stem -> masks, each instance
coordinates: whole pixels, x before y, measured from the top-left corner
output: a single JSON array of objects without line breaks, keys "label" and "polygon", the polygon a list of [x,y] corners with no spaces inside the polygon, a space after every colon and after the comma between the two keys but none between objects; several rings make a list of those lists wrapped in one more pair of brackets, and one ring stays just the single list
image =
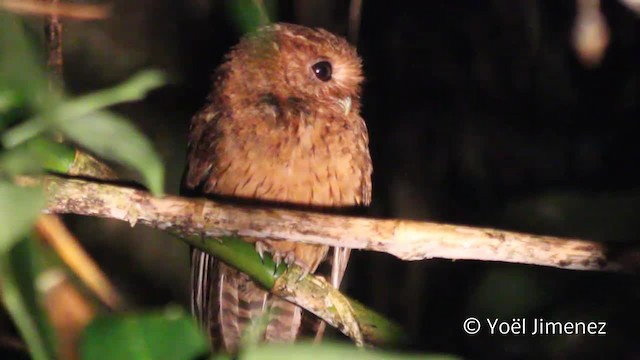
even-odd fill
[{"label": "stem", "polygon": [[[47,66],[51,72],[49,80],[49,86],[50,90],[53,90],[57,81],[62,81],[63,77],[63,65],[62,42],[62,35],[63,27],[57,12],[53,12],[48,16],[46,17],[44,30],[47,52]],[[58,0],[48,0],[53,9],[57,9],[60,1]]]},{"label": "stem", "polygon": [[197,235],[187,236],[180,235],[178,232],[173,234],[177,236],[190,245],[213,255],[217,258],[249,275],[262,286],[267,289],[273,288],[276,280],[288,268],[282,263],[277,266],[269,254],[265,252],[262,260],[252,244],[244,241],[240,238],[232,236],[224,236],[213,239],[208,239]]}]

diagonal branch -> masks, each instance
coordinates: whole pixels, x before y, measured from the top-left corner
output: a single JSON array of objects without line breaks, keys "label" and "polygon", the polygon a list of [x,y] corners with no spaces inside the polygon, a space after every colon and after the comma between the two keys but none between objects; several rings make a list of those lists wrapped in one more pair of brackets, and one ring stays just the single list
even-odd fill
[{"label": "diagonal branch", "polygon": [[[189,226],[200,227],[200,209],[209,207],[206,201],[196,199],[172,198],[159,199],[150,197],[143,191],[80,180],[67,180],[56,177],[48,177],[42,182],[49,198],[48,212],[70,213],[126,220],[132,224],[140,223],[176,234],[189,244],[211,254],[246,273],[264,287],[277,295],[301,306],[335,327],[361,345],[398,344],[408,340],[399,326],[353,300],[347,298],[322,278],[311,275],[304,276],[301,269],[295,266],[276,265],[267,253],[262,259],[255,250],[254,246],[237,237],[220,235],[216,238],[203,236],[201,231],[195,230]],[[33,178],[23,177],[17,180],[21,185],[35,185],[41,182]]]},{"label": "diagonal branch", "polygon": [[512,262],[577,270],[610,271],[624,270],[621,259],[613,257],[604,244],[588,241],[525,234],[491,229],[402,220],[384,220],[330,215],[297,211],[262,208],[251,208],[218,203],[210,200],[184,198],[171,196],[156,198],[144,191],[123,187],[78,180],[68,180],[56,177],[47,177],[44,181],[49,197],[48,211],[54,213],[70,213],[118,219],[134,224],[139,223],[185,236],[197,235],[201,238],[234,235],[292,241],[385,252],[404,260],[439,258]]}]

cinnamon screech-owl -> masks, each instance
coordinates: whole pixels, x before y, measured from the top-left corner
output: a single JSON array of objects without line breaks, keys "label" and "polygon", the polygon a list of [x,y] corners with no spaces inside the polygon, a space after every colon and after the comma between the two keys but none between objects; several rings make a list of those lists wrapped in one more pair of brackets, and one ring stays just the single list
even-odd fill
[{"label": "cinnamon screech-owl", "polygon": [[[189,136],[188,165],[183,181],[183,187],[197,194],[210,195],[232,201],[263,203],[324,211],[329,211],[369,204],[371,197],[371,179],[372,169],[366,125],[360,115],[360,84],[363,79],[360,60],[354,48],[343,39],[323,30],[288,24],[274,24],[246,36],[232,49],[214,75],[214,87],[205,106],[193,117]],[[265,341],[292,342],[297,337],[302,319],[302,309],[269,293],[244,274],[197,250],[192,250],[192,306],[195,315],[210,336],[214,345],[234,352],[246,326],[267,312],[271,316],[264,335]],[[298,265],[312,274],[327,256],[329,247],[271,240],[244,239],[255,243],[259,253],[270,252],[276,260]],[[335,286],[339,285],[349,257],[348,249],[334,250],[331,278]]]}]

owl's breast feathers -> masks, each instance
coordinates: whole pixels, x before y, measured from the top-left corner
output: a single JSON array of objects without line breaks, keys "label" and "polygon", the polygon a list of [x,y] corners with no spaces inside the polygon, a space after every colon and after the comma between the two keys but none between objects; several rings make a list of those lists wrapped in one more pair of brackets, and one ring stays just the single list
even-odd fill
[{"label": "owl's breast feathers", "polygon": [[317,207],[342,207],[368,204],[370,200],[371,186],[370,180],[372,169],[368,148],[367,130],[361,117],[354,111],[346,115],[322,110],[311,110],[297,98],[280,99],[271,94],[265,94],[252,105],[233,110],[221,98],[215,99],[194,117],[192,124],[186,184],[191,188],[202,186],[203,192],[220,195]]}]

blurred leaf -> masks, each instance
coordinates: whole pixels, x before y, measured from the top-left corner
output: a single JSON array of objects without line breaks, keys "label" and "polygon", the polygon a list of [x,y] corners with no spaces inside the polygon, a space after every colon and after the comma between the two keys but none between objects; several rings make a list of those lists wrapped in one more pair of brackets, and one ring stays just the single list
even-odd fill
[{"label": "blurred leaf", "polygon": [[0,12],[0,83],[4,94],[8,89],[12,89],[11,94],[13,100],[21,98],[29,99],[34,106],[41,108],[50,101],[51,96],[49,94],[46,77],[42,68],[38,63],[36,59],[35,52],[31,44],[27,39],[22,25],[17,17],[8,14],[4,12]]},{"label": "blurred leaf", "polygon": [[101,90],[69,100],[62,104],[58,110],[60,119],[66,120],[86,116],[94,112],[119,103],[142,100],[148,92],[161,86],[166,83],[165,77],[161,72],[153,70],[147,70],[139,73],[122,83],[111,88]]},{"label": "blurred leaf", "polygon": [[273,17],[275,7],[278,3],[275,1],[243,0],[229,2],[232,15],[243,33],[252,32],[258,28],[271,23],[270,16]]},{"label": "blurred leaf", "polygon": [[[40,189],[19,187],[11,183],[0,181],[0,267],[2,282],[2,297],[4,304],[26,342],[34,359],[54,359],[55,355],[53,334],[45,314],[39,305],[34,285],[37,272],[35,267],[36,249],[34,242],[24,238],[20,240],[29,230],[44,204],[44,196]],[[0,127],[4,127],[16,120],[15,114],[16,108],[28,102],[33,108],[42,109],[53,98],[47,88],[44,72],[36,60],[35,53],[25,35],[23,27],[17,17],[0,12],[0,114]],[[27,158],[23,151],[8,162],[13,169],[24,169],[34,162]]]},{"label": "blurred leaf", "polygon": [[39,271],[37,265],[37,242],[27,238],[23,238],[10,249],[6,249],[0,255],[0,261],[2,284],[2,296],[5,306],[12,317],[35,360],[55,359],[55,343],[54,334],[45,313],[39,303],[37,294],[34,287],[37,275]]},{"label": "blurred leaf", "polygon": [[2,145],[8,148],[13,148],[37,136],[48,129],[48,124],[40,118],[33,118],[19,124],[2,134]]},{"label": "blurred leaf", "polygon": [[252,320],[250,324],[246,326],[243,332],[241,340],[241,347],[246,348],[258,345],[263,337],[271,317],[271,312],[267,311],[266,313]]},{"label": "blurred leaf", "polygon": [[84,331],[80,346],[80,351],[83,359],[91,360],[112,359],[162,359],[166,360],[177,359],[192,359],[207,353],[209,349],[208,344],[191,315],[179,309],[173,308],[160,313],[149,313],[141,315],[120,315],[96,318]]},{"label": "blurred leaf", "polygon": [[35,174],[40,173],[44,170],[62,173],[67,173],[73,162],[75,157],[75,151],[67,145],[52,140],[44,136],[40,136],[32,139],[27,142],[0,154],[0,172],[11,175],[28,174]]},{"label": "blurred leaf", "polygon": [[42,168],[39,159],[25,147],[19,147],[0,153],[0,175],[14,176],[20,174],[36,174],[42,172]]},{"label": "blurred leaf", "polygon": [[73,162],[75,157],[75,150],[70,146],[53,140],[47,137],[41,136],[33,139],[24,144],[27,151],[35,156],[39,162],[39,164],[44,170],[62,173],[67,173]]},{"label": "blurred leaf", "polygon": [[6,119],[9,118],[2,115],[8,112],[15,107],[19,106],[21,102],[18,94],[10,89],[3,87],[7,84],[0,83],[0,129],[5,126]]},{"label": "blurred leaf", "polygon": [[[140,172],[146,184],[154,194],[161,194],[164,186],[164,167],[149,141],[133,126],[119,116],[100,110],[112,105],[126,101],[134,101],[143,98],[147,92],[163,84],[165,80],[163,75],[156,71],[145,71],[110,89],[103,90],[71,100],[63,101],[48,89],[45,73],[39,65],[19,21],[16,18],[0,12],[0,114],[8,111],[22,98],[28,99],[33,107],[39,111],[36,116],[2,133],[2,142],[5,147],[12,148],[32,140],[45,131],[60,131],[65,136],[100,156],[131,167]],[[47,154],[39,151],[36,158],[32,150],[8,154],[3,160],[5,172],[16,173],[25,171],[32,172],[36,170],[34,164],[37,160],[55,168],[64,168],[66,157],[56,160],[56,152],[52,151],[53,156],[43,156]],[[9,124],[11,117],[3,116],[0,128]]]},{"label": "blurred leaf", "polygon": [[290,359],[329,360],[340,359],[357,360],[361,359],[410,360],[454,360],[459,358],[451,355],[429,354],[405,354],[359,349],[352,345],[324,342],[320,345],[310,343],[286,344],[269,344],[242,350],[239,359],[244,360],[275,360]]},{"label": "blurred leaf", "polygon": [[0,254],[6,252],[19,238],[27,233],[39,214],[40,209],[44,206],[44,196],[41,189],[21,187],[5,181],[0,181]]},{"label": "blurred leaf", "polygon": [[161,195],[164,185],[164,166],[149,140],[138,130],[125,119],[115,114],[104,111],[99,111],[87,116],[78,118],[71,118],[58,124],[58,128],[66,137],[93,152],[101,157],[128,165],[141,173],[146,184],[152,193]]},{"label": "blurred leaf", "polygon": [[6,132],[2,137],[3,144],[7,147],[13,147],[37,135],[49,126],[59,127],[72,120],[90,115],[94,112],[119,103],[130,101],[136,101],[142,99],[149,91],[158,87],[165,83],[165,79],[162,73],[152,70],[141,72],[119,85],[76,98],[65,101],[57,105],[53,103],[43,114],[32,118]]},{"label": "blurred leaf", "polygon": [[3,133],[3,130],[8,127],[27,117],[29,110],[25,107],[13,107],[4,113],[0,112],[0,133]]}]

